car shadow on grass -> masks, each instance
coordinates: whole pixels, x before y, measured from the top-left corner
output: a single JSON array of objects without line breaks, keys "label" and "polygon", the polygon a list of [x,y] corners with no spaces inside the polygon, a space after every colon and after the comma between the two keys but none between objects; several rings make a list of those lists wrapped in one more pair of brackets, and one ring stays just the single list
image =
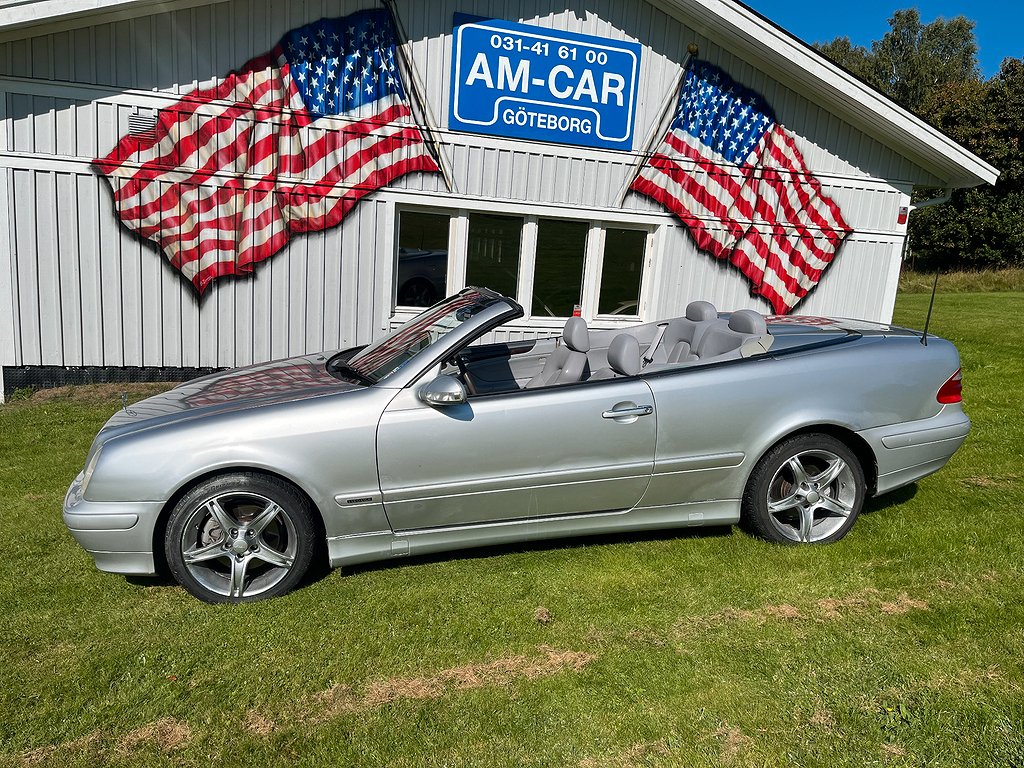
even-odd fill
[{"label": "car shadow on grass", "polygon": [[[506,543],[400,557],[341,567],[345,575],[370,573],[388,569],[458,560],[462,561],[491,558],[510,554],[560,550],[564,551],[591,546],[653,542],[682,539],[726,538],[737,526],[719,525],[686,528],[608,533]],[[860,514],[867,515],[877,513],[910,501],[916,495],[918,488],[916,482],[881,496],[867,500]],[[334,570],[328,565],[325,541],[318,549],[307,573],[298,586],[303,588],[322,581]],[[176,586],[176,582],[170,576],[125,576],[127,582],[139,587]]]},{"label": "car shadow on grass", "polygon": [[865,503],[861,513],[863,515],[871,514],[889,509],[891,507],[900,505],[912,500],[917,493],[918,489],[918,483],[912,483],[880,496],[868,499]]},{"label": "car shadow on grass", "polygon": [[[342,567],[344,575],[353,575],[412,565],[430,564],[455,560],[475,560],[517,553],[575,549],[590,546],[652,542],[678,539],[727,538],[739,525],[702,526],[703,527],[608,533],[491,545],[433,553],[414,555]],[[861,515],[875,514],[908,502],[916,495],[918,488],[916,482],[865,502]],[[329,573],[328,569],[318,576],[313,580],[318,581]]]},{"label": "car shadow on grass", "polygon": [[576,549],[595,546],[663,541],[681,539],[724,538],[730,536],[734,526],[718,525],[700,527],[598,534],[506,543],[407,556],[341,567],[345,575],[354,575],[405,566],[429,564],[457,560],[475,560],[520,553]]}]

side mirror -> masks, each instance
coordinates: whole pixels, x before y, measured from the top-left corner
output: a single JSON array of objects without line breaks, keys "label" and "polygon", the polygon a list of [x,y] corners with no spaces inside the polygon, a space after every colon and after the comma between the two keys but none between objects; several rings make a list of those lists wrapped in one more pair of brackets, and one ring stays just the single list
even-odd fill
[{"label": "side mirror", "polygon": [[419,397],[425,403],[432,406],[441,406],[465,403],[467,398],[467,390],[460,380],[450,375],[440,375],[422,387],[419,391]]}]

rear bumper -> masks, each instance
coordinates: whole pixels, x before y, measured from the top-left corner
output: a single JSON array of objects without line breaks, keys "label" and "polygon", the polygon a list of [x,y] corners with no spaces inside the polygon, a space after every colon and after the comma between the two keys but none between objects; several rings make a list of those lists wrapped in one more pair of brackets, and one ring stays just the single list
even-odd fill
[{"label": "rear bumper", "polygon": [[78,475],[66,494],[63,510],[63,519],[75,539],[93,558],[98,569],[107,572],[136,575],[156,575],[153,547],[155,526],[163,506],[163,502],[93,502],[82,499],[80,493],[82,475]]},{"label": "rear bumper", "polygon": [[876,494],[882,494],[908,484],[937,471],[943,467],[968,436],[970,422],[960,405],[944,405],[936,416],[927,419],[890,425],[862,431],[858,433],[871,447],[876,458],[878,473]]}]

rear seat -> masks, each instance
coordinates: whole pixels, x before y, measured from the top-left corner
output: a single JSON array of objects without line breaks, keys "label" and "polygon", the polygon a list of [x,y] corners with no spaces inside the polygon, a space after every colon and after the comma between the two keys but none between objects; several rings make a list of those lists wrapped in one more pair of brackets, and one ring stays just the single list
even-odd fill
[{"label": "rear seat", "polygon": [[687,306],[685,317],[675,319],[668,324],[660,338],[656,338],[643,359],[644,366],[651,364],[687,362],[698,359],[694,353],[707,331],[718,322],[717,309],[708,301],[694,301]]},{"label": "rear seat", "polygon": [[698,359],[703,363],[713,360],[737,358],[766,351],[770,345],[772,340],[768,333],[765,318],[754,310],[745,309],[733,312],[728,321],[716,321],[703,335],[694,348]]}]

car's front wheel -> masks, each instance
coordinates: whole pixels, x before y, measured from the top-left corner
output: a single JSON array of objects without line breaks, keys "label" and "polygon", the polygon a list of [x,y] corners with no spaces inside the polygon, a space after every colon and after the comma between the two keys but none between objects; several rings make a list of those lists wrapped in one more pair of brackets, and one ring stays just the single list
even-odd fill
[{"label": "car's front wheel", "polygon": [[165,539],[165,552],[170,569],[176,580],[193,596],[210,603],[230,603],[245,602],[283,595],[295,587],[307,571],[315,546],[315,528],[309,503],[296,489],[281,480],[256,473],[241,472],[216,477],[200,483],[183,496],[170,514]]},{"label": "car's front wheel", "polygon": [[787,544],[808,543],[829,543],[843,537],[853,525],[863,505],[866,491],[864,472],[855,454],[840,440],[825,434],[802,434],[785,440],[774,447],[760,460],[749,479],[742,503],[742,519],[746,527],[754,534],[771,541]]}]

